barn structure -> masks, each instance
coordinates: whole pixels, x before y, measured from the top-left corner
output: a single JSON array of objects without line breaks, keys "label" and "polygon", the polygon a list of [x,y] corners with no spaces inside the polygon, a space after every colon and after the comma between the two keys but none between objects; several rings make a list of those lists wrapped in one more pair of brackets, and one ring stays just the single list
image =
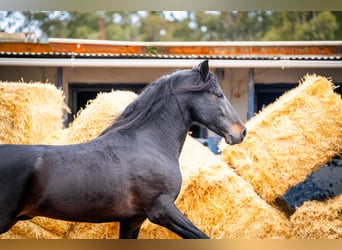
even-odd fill
[{"label": "barn structure", "polygon": [[204,59],[209,59],[212,70],[216,73],[222,84],[225,94],[245,121],[263,106],[271,102],[283,92],[295,86],[304,75],[313,73],[332,78],[333,82],[337,84],[342,83],[342,41],[281,42],[133,42],[65,39],[49,39],[46,44],[21,41],[0,41],[0,81],[17,81],[21,79],[25,81],[37,81],[54,83],[63,89],[66,94],[72,113],[69,119],[85,104],[88,99],[95,97],[97,92],[112,89],[126,89],[138,92],[148,83],[163,75],[178,69],[193,67]]},{"label": "barn structure", "polygon": [[[223,90],[244,121],[247,120],[286,91],[296,86],[303,77],[308,74],[315,74],[331,78],[336,85],[342,85],[342,41],[325,41],[249,42],[137,42],[67,39],[50,38],[47,43],[32,42],[25,39],[11,39],[7,38],[2,40],[0,35],[0,81],[18,81],[22,79],[26,82],[33,81],[48,82],[53,83],[64,91],[71,113],[65,117],[65,124],[71,121],[79,109],[85,106],[88,100],[95,98],[98,92],[123,89],[138,92],[148,84],[163,75],[179,69],[194,67],[204,59],[209,59],[211,70],[215,72],[222,85]],[[316,191],[318,199],[324,193],[336,195],[342,192],[342,164],[340,158],[332,162],[333,168],[329,165],[312,174],[302,186],[294,187],[284,197],[291,206],[296,206],[311,198]],[[215,137],[205,129],[199,126],[193,126],[193,136],[203,140],[215,151],[216,141],[209,140]],[[339,183],[332,191],[325,188],[331,181],[331,176],[335,177],[335,182]],[[335,89],[338,93],[342,94],[342,87]],[[319,185],[324,182],[324,189]],[[314,186],[315,190],[308,188]]]}]

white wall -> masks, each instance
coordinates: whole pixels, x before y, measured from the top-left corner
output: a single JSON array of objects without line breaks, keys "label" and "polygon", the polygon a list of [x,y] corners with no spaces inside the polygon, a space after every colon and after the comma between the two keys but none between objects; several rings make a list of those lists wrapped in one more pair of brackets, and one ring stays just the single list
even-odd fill
[{"label": "white wall", "polygon": [[[255,68],[254,81],[256,83],[270,84],[279,83],[298,83],[305,75],[310,74],[314,74],[324,76],[330,78],[335,83],[342,83],[342,71],[339,69],[281,69]],[[249,73],[249,69],[238,69],[226,68],[223,83],[223,87],[226,94],[229,99],[244,121],[248,120],[247,119],[248,101],[248,89]]]},{"label": "white wall", "polygon": [[19,81],[24,80],[24,82],[31,82],[29,81],[38,82],[47,82],[55,84],[57,83],[57,69],[52,67],[22,67],[4,66],[0,66],[0,81],[11,81],[15,82]]}]

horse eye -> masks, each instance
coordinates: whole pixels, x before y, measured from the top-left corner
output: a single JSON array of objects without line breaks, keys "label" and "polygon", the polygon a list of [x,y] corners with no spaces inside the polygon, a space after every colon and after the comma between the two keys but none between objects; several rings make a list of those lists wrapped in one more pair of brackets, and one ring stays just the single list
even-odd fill
[{"label": "horse eye", "polygon": [[223,94],[219,92],[214,94],[216,95],[215,96],[219,98],[222,98],[223,96]]}]

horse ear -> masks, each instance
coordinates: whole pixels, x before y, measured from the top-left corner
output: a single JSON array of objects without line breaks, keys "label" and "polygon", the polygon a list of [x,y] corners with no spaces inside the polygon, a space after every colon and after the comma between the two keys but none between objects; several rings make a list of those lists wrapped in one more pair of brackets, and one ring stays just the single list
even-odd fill
[{"label": "horse ear", "polygon": [[198,66],[200,70],[200,75],[202,80],[205,81],[208,79],[209,73],[209,64],[208,60],[204,60],[206,61],[201,62]]}]

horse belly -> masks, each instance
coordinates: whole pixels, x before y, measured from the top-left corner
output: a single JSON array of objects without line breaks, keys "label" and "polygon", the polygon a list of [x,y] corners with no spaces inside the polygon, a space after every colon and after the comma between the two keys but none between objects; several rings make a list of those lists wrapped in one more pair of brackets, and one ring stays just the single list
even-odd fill
[{"label": "horse belly", "polygon": [[77,161],[72,159],[72,150],[65,150],[60,155],[64,157],[58,157],[57,153],[53,151],[47,156],[36,162],[35,169],[34,183],[31,189],[34,199],[31,200],[29,205],[26,210],[30,214],[65,220],[76,221],[94,222],[103,221],[114,221],[122,218],[134,216],[138,212],[134,205],[134,197],[129,193],[130,187],[122,184],[122,173],[118,173],[110,164],[103,161],[96,161],[93,154],[89,159],[89,155],[79,150]]},{"label": "horse belly", "polygon": [[37,215],[64,220],[84,222],[101,222],[118,221],[137,216],[140,216],[141,212],[134,204],[134,198],[131,194],[116,193],[115,191],[107,192],[100,191],[95,188],[90,192],[90,191],[73,190],[73,193],[68,190],[59,190],[59,194],[49,195],[44,199],[40,201],[40,205],[36,208],[34,213]]}]

